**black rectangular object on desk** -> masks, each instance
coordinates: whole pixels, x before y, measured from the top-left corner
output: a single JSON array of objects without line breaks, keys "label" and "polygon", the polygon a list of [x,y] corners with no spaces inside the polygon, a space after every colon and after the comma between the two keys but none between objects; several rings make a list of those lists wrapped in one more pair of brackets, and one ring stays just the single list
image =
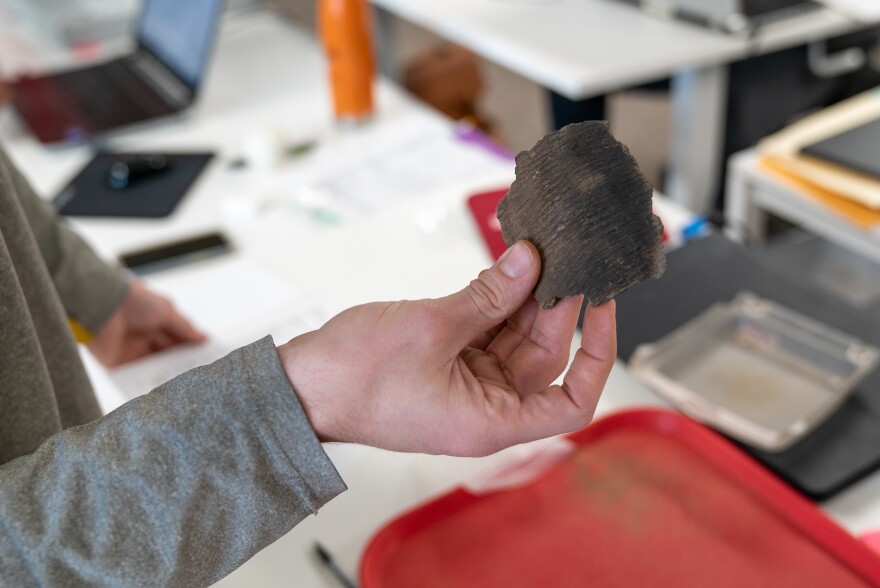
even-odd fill
[{"label": "black rectangular object on desk", "polygon": [[878,119],[833,136],[824,140],[802,148],[801,153],[865,174],[880,178],[880,159],[876,156],[880,148],[880,119]]},{"label": "black rectangular object on desk", "polygon": [[808,5],[813,3],[803,0],[742,0],[741,7],[742,14],[748,17],[755,17],[803,5]]},{"label": "black rectangular object on desk", "polygon": [[141,276],[202,260],[213,258],[230,252],[230,246],[226,238],[220,233],[214,232],[127,253],[120,256],[119,260],[121,265],[136,275]]},{"label": "black rectangular object on desk", "polygon": [[[641,283],[617,297],[618,342],[619,356],[627,361],[638,345],[658,340],[704,311],[716,302],[730,300],[740,291],[747,290],[857,337],[870,344],[880,347],[880,322],[828,293],[808,284],[769,269],[756,254],[748,251],[719,234],[691,242],[668,255],[668,271],[662,278]],[[827,499],[880,467],[880,368],[871,373],[858,385],[846,403],[815,431],[786,451],[772,454],[742,445],[745,450],[805,495],[817,500]]]},{"label": "black rectangular object on desk", "polygon": [[139,155],[133,153],[119,154],[103,153],[98,155],[54,198],[54,204],[60,215],[68,216],[158,218],[169,216],[213,157],[213,153],[171,153],[163,154],[167,161],[167,170],[140,179],[123,188],[113,188],[108,181],[108,173],[113,162],[118,160],[121,155],[130,156]]},{"label": "black rectangular object on desk", "polygon": [[654,0],[622,0],[649,12],[668,18],[673,18],[729,33],[744,34],[773,22],[797,16],[798,14],[819,8],[821,4],[813,0]]}]

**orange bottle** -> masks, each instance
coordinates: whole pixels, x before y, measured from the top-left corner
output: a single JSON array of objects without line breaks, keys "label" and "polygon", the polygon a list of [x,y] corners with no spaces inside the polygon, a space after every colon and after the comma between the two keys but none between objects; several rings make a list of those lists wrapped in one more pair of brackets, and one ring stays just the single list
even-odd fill
[{"label": "orange bottle", "polygon": [[375,68],[373,53],[369,8],[366,0],[319,0],[318,15],[319,30],[329,63],[329,73],[335,113],[338,120],[345,122],[359,122],[370,118],[373,112],[373,80]]}]

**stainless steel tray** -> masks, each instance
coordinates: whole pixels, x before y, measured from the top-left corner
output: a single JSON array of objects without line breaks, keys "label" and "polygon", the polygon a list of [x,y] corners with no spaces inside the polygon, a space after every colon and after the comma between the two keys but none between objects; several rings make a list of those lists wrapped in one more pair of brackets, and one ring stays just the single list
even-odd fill
[{"label": "stainless steel tray", "polygon": [[630,361],[630,369],[637,378],[685,413],[757,448],[774,452],[785,450],[816,427],[843,402],[853,387],[877,365],[880,351],[846,334],[748,292],[742,292],[731,302],[717,304],[657,342],[638,346]]}]

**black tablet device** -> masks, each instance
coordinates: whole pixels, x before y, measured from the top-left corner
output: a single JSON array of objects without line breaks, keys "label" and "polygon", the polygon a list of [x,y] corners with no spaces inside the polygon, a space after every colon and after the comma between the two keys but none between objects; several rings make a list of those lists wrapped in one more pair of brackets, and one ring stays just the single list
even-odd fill
[{"label": "black tablet device", "polygon": [[880,119],[878,119],[803,148],[800,153],[807,155],[869,175],[880,178],[880,158],[877,153],[880,149]]}]

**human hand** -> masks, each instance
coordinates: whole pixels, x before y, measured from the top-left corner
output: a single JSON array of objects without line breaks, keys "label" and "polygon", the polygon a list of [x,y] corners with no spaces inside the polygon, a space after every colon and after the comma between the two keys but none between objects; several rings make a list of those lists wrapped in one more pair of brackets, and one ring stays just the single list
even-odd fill
[{"label": "human hand", "polygon": [[207,338],[177,312],[169,300],[149,290],[138,281],[134,281],[129,286],[128,292],[118,308],[101,330],[87,346],[94,356],[106,367],[114,367],[182,343],[201,343]]},{"label": "human hand", "polygon": [[534,246],[524,241],[515,245],[493,266],[461,292],[439,299],[365,304],[342,312],[320,329],[303,335],[278,348],[281,361],[321,441],[355,442],[391,450],[467,456],[487,455],[514,444],[580,429],[589,423],[616,356],[615,302],[589,309],[584,320],[584,337],[562,385],[550,385],[565,369],[583,297],[563,298],[550,310],[541,309],[531,294],[540,274],[540,258]]}]

